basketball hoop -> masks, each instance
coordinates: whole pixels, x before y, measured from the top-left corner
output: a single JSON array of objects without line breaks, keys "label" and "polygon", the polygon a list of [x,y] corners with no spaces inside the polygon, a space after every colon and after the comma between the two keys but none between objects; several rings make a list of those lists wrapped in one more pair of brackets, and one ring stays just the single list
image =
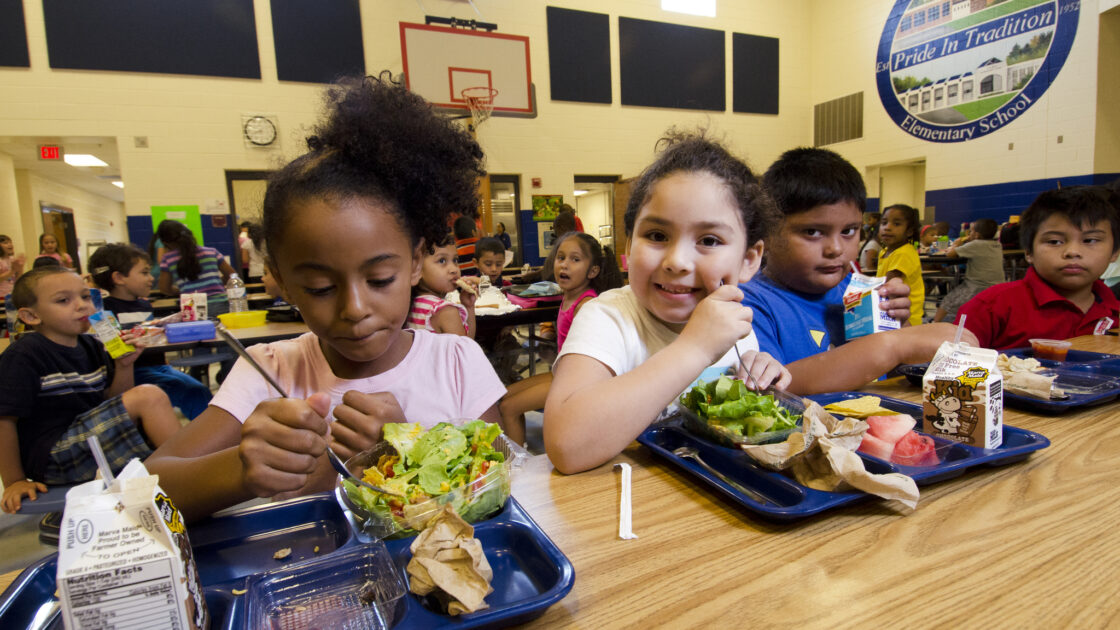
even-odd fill
[{"label": "basketball hoop", "polygon": [[471,114],[472,124],[476,128],[484,121],[490,117],[493,109],[494,99],[498,94],[498,90],[490,87],[482,86],[471,87],[461,90],[461,95],[466,102]]}]

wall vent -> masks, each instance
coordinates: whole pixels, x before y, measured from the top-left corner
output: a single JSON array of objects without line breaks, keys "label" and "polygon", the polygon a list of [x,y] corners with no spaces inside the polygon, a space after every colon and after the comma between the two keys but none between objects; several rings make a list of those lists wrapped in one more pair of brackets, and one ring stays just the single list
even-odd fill
[{"label": "wall vent", "polygon": [[859,92],[815,105],[814,110],[814,146],[818,147],[863,137],[863,92]]}]

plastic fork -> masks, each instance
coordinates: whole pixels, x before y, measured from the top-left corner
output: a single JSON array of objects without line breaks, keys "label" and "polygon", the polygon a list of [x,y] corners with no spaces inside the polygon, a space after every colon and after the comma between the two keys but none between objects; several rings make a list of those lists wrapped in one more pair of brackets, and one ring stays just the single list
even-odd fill
[{"label": "plastic fork", "polygon": [[763,505],[772,503],[756,491],[748,488],[731,479],[711,466],[701,458],[698,452],[694,447],[686,446],[681,446],[673,451],[673,455],[683,458],[690,458],[716,477],[736,490]]},{"label": "plastic fork", "polygon": [[[284,398],[289,398],[288,394],[270,374],[249,354],[241,342],[226,329],[224,325],[218,323],[215,328],[218,334],[239,356],[245,360]],[[378,487],[369,483],[352,473],[333,449],[327,444],[327,456],[333,468],[342,475],[357,484],[379,493],[395,496],[405,496],[398,492]]]}]

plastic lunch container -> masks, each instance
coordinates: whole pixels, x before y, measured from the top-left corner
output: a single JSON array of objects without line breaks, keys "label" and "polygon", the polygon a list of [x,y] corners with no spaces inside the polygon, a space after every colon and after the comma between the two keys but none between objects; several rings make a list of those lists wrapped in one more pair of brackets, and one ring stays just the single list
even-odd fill
[{"label": "plastic lunch container", "polygon": [[[783,441],[792,433],[801,430],[802,423],[800,418],[794,428],[759,433],[749,436],[743,436],[719,426],[709,424],[698,416],[691,410],[678,403],[679,413],[682,419],[682,425],[689,432],[724,446],[732,448],[738,448],[742,445],[750,445],[771,443]],[[792,400],[774,396],[777,404],[795,414],[804,415],[805,405],[800,399]],[[767,390],[762,390],[759,394],[768,394]]]},{"label": "plastic lunch container", "polygon": [[[505,456],[505,465],[499,468],[493,468],[478,480],[422,502],[406,506],[403,516],[379,514],[368,511],[352,499],[343,482],[341,475],[337,477],[335,495],[341,506],[351,517],[350,522],[359,526],[361,534],[370,539],[397,538],[416,534],[446,503],[452,503],[460,515],[464,515],[464,510],[480,497],[488,493],[500,493],[499,508],[504,505],[510,494],[510,481],[513,470],[520,467],[529,454],[521,447],[502,434],[494,441],[494,449]],[[376,465],[381,456],[395,454],[396,450],[388,441],[381,441],[372,448],[355,455],[345,462],[347,469],[360,478],[366,468]],[[464,518],[472,523],[487,518],[490,514],[473,517],[469,514]]]},{"label": "plastic lunch container", "polygon": [[346,552],[300,562],[250,578],[247,589],[248,629],[282,628],[291,630],[320,628],[387,629],[404,616],[406,588],[384,543],[377,541]]},{"label": "plastic lunch container", "polygon": [[1030,341],[1035,359],[1044,359],[1056,361],[1064,361],[1071,346],[1071,341],[1046,339],[1030,339]]},{"label": "plastic lunch container", "polygon": [[168,343],[176,343],[211,339],[216,336],[216,332],[214,322],[209,320],[199,320],[201,321],[180,322],[167,324],[165,328],[165,333]]},{"label": "plastic lunch container", "polygon": [[240,328],[262,326],[266,323],[267,310],[251,310],[246,311],[226,313],[218,315],[218,318],[225,327],[229,328]]}]

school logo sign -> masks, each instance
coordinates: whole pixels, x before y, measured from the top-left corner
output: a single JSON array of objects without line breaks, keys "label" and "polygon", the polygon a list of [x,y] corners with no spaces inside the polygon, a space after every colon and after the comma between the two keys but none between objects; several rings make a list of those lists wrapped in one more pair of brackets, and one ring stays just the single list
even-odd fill
[{"label": "school logo sign", "polygon": [[1038,100],[1058,75],[1070,51],[1077,29],[1081,0],[897,0],[888,17],[877,52],[876,79],[881,102],[895,123],[910,135],[934,142],[960,142],[978,138],[1010,124]]}]

